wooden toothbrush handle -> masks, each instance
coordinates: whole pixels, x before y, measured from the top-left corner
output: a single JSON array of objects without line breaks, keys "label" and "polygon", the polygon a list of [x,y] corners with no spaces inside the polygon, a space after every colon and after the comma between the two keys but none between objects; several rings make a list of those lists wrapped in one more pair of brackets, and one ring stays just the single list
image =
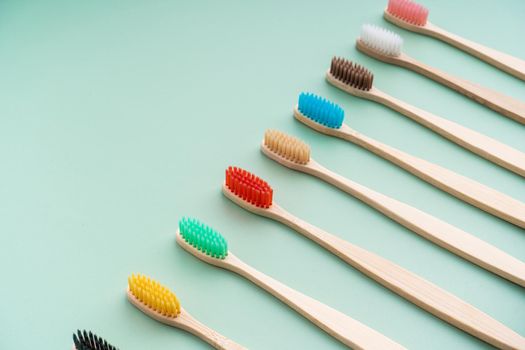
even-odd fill
[{"label": "wooden toothbrush handle", "polygon": [[[369,98],[397,111],[463,147],[485,158],[522,176],[525,176],[525,153],[519,151],[496,140],[446,119],[440,117],[395,98],[377,89],[372,89]],[[525,105],[524,103],[523,112],[525,117]]]},{"label": "wooden toothbrush handle", "polygon": [[398,65],[408,68],[453,89],[466,96],[520,123],[525,124],[525,103],[519,100],[463,79],[461,79],[430,66],[424,64],[404,54],[401,54],[398,61]]},{"label": "wooden toothbrush handle", "polygon": [[370,48],[359,39],[356,42],[356,48],[367,55],[384,62],[400,66],[414,71],[431,79],[451,88],[468,97],[520,123],[525,124],[525,102],[519,100],[473,83],[467,80],[461,79],[430,66],[424,64],[403,53],[396,56],[389,56]]},{"label": "wooden toothbrush handle", "polygon": [[359,133],[351,129],[345,123],[334,135],[355,143],[390,161],[442,190],[447,192],[456,197],[489,213],[523,228],[525,228],[525,204],[513,198],[475,181],[442,167],[411,155],[384,144]]},{"label": "wooden toothbrush handle", "polygon": [[418,209],[365,187],[325,168],[315,162],[311,161],[309,173],[318,177],[357,198],[402,225],[434,243],[482,267],[515,283],[525,287],[525,263],[515,258],[501,250],[466,232]]},{"label": "wooden toothbrush handle", "polygon": [[447,43],[480,59],[516,77],[525,81],[525,61],[516,57],[501,52],[466,39],[445,30],[429,22],[423,26],[418,26],[406,23],[389,14],[386,10],[383,17],[392,23],[397,25],[405,29],[433,37]]},{"label": "wooden toothbrush handle", "polygon": [[525,349],[525,338],[516,333],[496,320],[450,293],[393,263],[337,237],[301,220],[282,210],[279,221],[288,225],[333,253],[369,277],[420,307],[447,322],[497,347],[504,349]]},{"label": "wooden toothbrush handle", "polygon": [[502,70],[523,80],[525,80],[525,61],[516,57],[482,45],[480,44],[449,32],[429,22],[426,26],[427,31],[427,35],[434,37],[470,54]]},{"label": "wooden toothbrush handle", "polygon": [[[135,297],[128,288],[127,293],[127,297],[131,304],[132,304],[148,316],[164,324],[182,329],[200,338],[205,341],[216,349],[223,350],[240,350],[247,349],[225,337],[212,329],[201,323],[190,315],[185,309],[181,307],[179,315],[176,317],[170,317],[153,310]],[[178,235],[176,239],[180,239]]]},{"label": "wooden toothbrush handle", "polygon": [[229,252],[225,267],[248,279],[268,292],[273,295],[329,334],[348,346],[354,349],[375,349],[379,350],[386,349],[400,350],[405,348],[376,331],[340,312],[277,281],[246,264]]},{"label": "wooden toothbrush handle", "polygon": [[195,335],[205,341],[216,349],[221,350],[246,350],[246,348],[229,339],[212,329],[201,323],[182,309],[181,312],[174,321],[174,325]]}]

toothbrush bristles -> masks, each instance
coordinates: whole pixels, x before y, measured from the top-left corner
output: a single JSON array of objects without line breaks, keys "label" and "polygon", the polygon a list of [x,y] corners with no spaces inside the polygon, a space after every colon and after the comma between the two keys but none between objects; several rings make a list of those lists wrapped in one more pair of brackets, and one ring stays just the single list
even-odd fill
[{"label": "toothbrush bristles", "polygon": [[365,91],[369,91],[372,87],[373,81],[373,74],[367,69],[360,65],[346,59],[342,58],[334,57],[331,62],[330,73],[334,78],[347,85],[354,88]]},{"label": "toothbrush bristles", "polygon": [[216,230],[197,219],[185,217],[179,220],[179,232],[185,242],[210,257],[218,259],[225,259],[228,254],[228,247],[226,239]]},{"label": "toothbrush bristles", "polygon": [[238,197],[255,206],[262,208],[269,208],[272,204],[273,191],[270,185],[265,181],[253,174],[241,168],[231,166],[226,170],[225,177],[225,183],[227,188]]},{"label": "toothbrush bristles", "polygon": [[132,274],[128,279],[128,286],[131,293],[134,297],[147,307],[163,316],[171,318],[177,317],[180,312],[180,304],[175,294],[166,287],[162,285],[158,282],[144,275],[138,274]]},{"label": "toothbrush bristles", "polygon": [[370,24],[363,25],[360,37],[360,41],[370,48],[379,52],[384,55],[393,56],[400,56],[403,43],[403,39],[395,33],[386,29]]},{"label": "toothbrush bristles", "polygon": [[307,164],[310,159],[310,147],[305,143],[299,139],[276,130],[266,130],[264,137],[264,145],[272,152],[288,160],[298,164]]},{"label": "toothbrush bristles", "polygon": [[400,19],[412,25],[423,26],[427,24],[429,10],[422,5],[410,0],[389,0],[387,7],[387,12],[395,17]]},{"label": "toothbrush bristles", "polygon": [[344,110],[338,105],[320,96],[310,93],[303,92],[299,95],[297,109],[302,115],[326,127],[337,129],[341,127],[344,120],[345,114]]},{"label": "toothbrush bristles", "polygon": [[90,331],[82,330],[84,331],[77,330],[77,333],[73,333],[73,338],[74,346],[76,350],[119,350],[110,344],[104,339],[94,334]]}]

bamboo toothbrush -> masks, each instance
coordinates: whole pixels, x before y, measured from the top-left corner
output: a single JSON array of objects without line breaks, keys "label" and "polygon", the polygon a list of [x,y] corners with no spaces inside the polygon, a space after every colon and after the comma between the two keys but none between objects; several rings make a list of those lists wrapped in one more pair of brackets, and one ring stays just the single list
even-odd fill
[{"label": "bamboo toothbrush", "polygon": [[[330,70],[327,74],[326,78],[329,83],[352,95],[379,103],[404,115],[455,143],[480,156],[520,175],[525,177],[525,154],[498,141],[475,131],[411,105],[385,93],[373,85],[373,74],[363,67],[345,59],[333,58]],[[366,77],[363,85],[359,80]]]},{"label": "bamboo toothbrush", "polygon": [[449,32],[431,23],[427,20],[428,16],[428,9],[421,5],[410,0],[389,0],[387,7],[384,12],[384,18],[388,21],[402,28],[438,39],[451,45],[488,63],[520,79],[525,80],[525,61],[523,60],[476,43]]},{"label": "bamboo toothbrush", "polygon": [[164,324],[182,329],[200,338],[216,349],[223,350],[242,350],[246,348],[236,343],[201,323],[194,318],[185,310],[181,307],[178,299],[174,293],[170,290],[156,281],[140,274],[136,275],[132,274],[128,279],[127,297],[130,302],[141,311],[152,318]]},{"label": "bamboo toothbrush", "polygon": [[271,159],[286,167],[312,175],[331,184],[353,196],[409,229],[436,244],[484,268],[521,286],[525,287],[525,263],[511,256],[478,238],[422,211],[363,186],[331,171],[312,159],[310,155],[310,147],[299,139],[276,130],[267,130],[261,145],[261,152]]},{"label": "bamboo toothbrush", "polygon": [[330,335],[353,349],[374,349],[381,350],[392,349],[399,350],[404,348],[390,339],[344,314],[277,281],[246,264],[230,252],[226,240],[218,231],[195,219],[184,218],[179,221],[179,228],[176,234],[176,241],[184,249],[198,258],[212,265],[226,269],[241,275],[268,292],[286,304]]},{"label": "bamboo toothbrush", "polygon": [[[315,95],[302,94],[299,99],[299,106],[294,109],[295,118],[310,127],[320,132],[352,142],[380,156],[446,192],[493,215],[497,216],[525,229],[525,204],[493,189],[442,167],[411,155],[379,142],[359,133],[343,123],[344,113],[340,107]],[[326,77],[327,81],[342,90],[358,96],[368,96],[378,90],[372,87],[373,75],[364,68],[349,61],[335,58],[332,62],[331,68]]]},{"label": "bamboo toothbrush", "polygon": [[481,339],[494,346],[505,349],[525,349],[525,339],[521,336],[486,314],[446,291],[420,277],[387,260],[320,229],[294,216],[273,202],[273,190],[265,181],[243,169],[230,166],[226,171],[226,180],[223,186],[223,194],[239,206],[251,212],[283,223],[317,243],[369,277],[418,306],[468,333]]},{"label": "bamboo toothbrush", "polygon": [[[448,87],[500,113],[521,123],[525,123],[525,103],[518,100],[495,91],[456,77],[420,62],[409,56],[401,51],[403,42],[402,38],[393,32],[374,25],[366,24],[363,25],[360,37],[356,40],[356,48],[367,55],[384,62],[400,66],[414,71]],[[522,164],[525,162],[525,156],[521,154]],[[521,167],[522,175],[525,167]]]},{"label": "bamboo toothbrush", "polygon": [[72,349],[75,350],[119,350],[110,344],[102,338],[94,334],[90,331],[82,330],[84,331],[77,330],[77,334],[73,333],[73,340],[74,344]]}]

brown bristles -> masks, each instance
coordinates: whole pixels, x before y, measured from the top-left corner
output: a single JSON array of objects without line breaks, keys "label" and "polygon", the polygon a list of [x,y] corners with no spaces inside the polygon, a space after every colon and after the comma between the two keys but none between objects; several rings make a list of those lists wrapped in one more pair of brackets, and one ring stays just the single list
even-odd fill
[{"label": "brown bristles", "polygon": [[345,84],[350,86],[361,90],[368,91],[372,88],[373,80],[373,74],[367,69],[362,66],[352,62],[343,58],[334,57],[331,62],[330,71],[331,75],[338,80]]}]

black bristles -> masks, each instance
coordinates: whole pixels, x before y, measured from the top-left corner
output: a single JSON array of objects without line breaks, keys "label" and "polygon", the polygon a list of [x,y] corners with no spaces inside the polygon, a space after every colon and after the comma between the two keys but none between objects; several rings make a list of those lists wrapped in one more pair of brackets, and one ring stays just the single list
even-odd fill
[{"label": "black bristles", "polygon": [[76,350],[118,350],[117,348],[111,345],[104,339],[94,334],[90,331],[82,330],[84,331],[77,330],[77,334],[73,334],[73,339]]}]

